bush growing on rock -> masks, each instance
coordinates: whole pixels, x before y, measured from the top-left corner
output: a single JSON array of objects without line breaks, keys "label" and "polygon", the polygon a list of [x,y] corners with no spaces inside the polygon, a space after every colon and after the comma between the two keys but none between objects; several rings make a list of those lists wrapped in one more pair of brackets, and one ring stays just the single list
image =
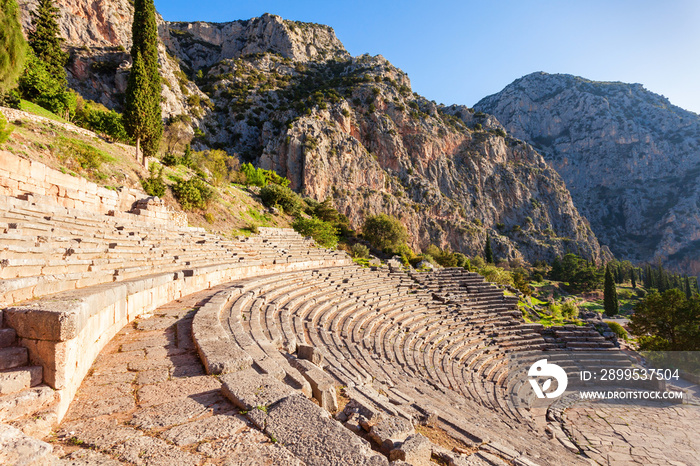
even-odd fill
[{"label": "bush growing on rock", "polygon": [[351,248],[351,254],[353,258],[368,258],[369,256],[369,248],[366,246],[360,243],[355,243]]},{"label": "bush growing on rock", "polygon": [[294,221],[292,225],[295,231],[304,236],[310,236],[320,245],[327,248],[335,248],[338,243],[338,230],[333,224],[314,217],[308,219],[301,217],[297,217]]},{"label": "bush growing on rock", "polygon": [[578,307],[573,299],[566,299],[561,305],[561,312],[563,316],[569,319],[574,319],[578,318],[579,312]]},{"label": "bush growing on rock", "polygon": [[172,189],[174,195],[184,210],[190,210],[196,208],[204,209],[215,194],[213,189],[207,185],[204,181],[198,178],[192,178],[188,180],[178,180]]},{"label": "bush growing on rock", "polygon": [[392,216],[383,214],[377,215],[366,217],[363,227],[363,236],[369,241],[372,246],[383,251],[392,252],[396,251],[409,238],[406,229],[399,220]]},{"label": "bush growing on rock", "polygon": [[289,186],[290,180],[277,174],[275,171],[260,168],[256,168],[250,163],[244,163],[241,167],[240,173],[243,175],[244,180],[243,180],[246,185],[250,185],[264,187],[272,183],[285,187]]},{"label": "bush growing on rock", "polygon": [[613,333],[620,339],[627,341],[628,339],[628,332],[619,323],[611,321],[605,321],[605,322]]},{"label": "bush growing on rock", "polygon": [[162,166],[158,167],[155,163],[151,163],[149,170],[149,177],[141,180],[142,186],[145,192],[151,196],[164,197],[166,190],[166,186],[162,176],[163,168]]},{"label": "bush growing on rock", "polygon": [[279,206],[286,213],[290,215],[296,215],[301,209],[302,205],[302,201],[298,194],[291,190],[290,188],[276,184],[269,184],[260,190],[260,196],[263,203],[266,207],[272,207]]}]

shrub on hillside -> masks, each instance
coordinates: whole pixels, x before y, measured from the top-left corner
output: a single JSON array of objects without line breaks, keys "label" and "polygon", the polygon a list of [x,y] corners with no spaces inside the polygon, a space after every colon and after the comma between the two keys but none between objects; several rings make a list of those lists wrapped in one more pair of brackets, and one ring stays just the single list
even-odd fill
[{"label": "shrub on hillside", "polygon": [[255,186],[264,187],[271,183],[286,187],[289,185],[290,181],[286,178],[279,175],[274,171],[260,168],[255,168],[251,163],[244,163],[241,167],[240,172],[243,175],[245,184]]},{"label": "shrub on hillside", "polygon": [[479,273],[489,282],[501,285],[507,285],[514,286],[512,274],[508,271],[494,265],[489,264],[478,270]]},{"label": "shrub on hillside", "polygon": [[2,113],[0,113],[0,143],[4,143],[9,137],[13,130],[13,128],[9,126],[7,121]]},{"label": "shrub on hillside", "polygon": [[368,258],[369,256],[369,248],[366,246],[360,243],[356,243],[350,248],[351,256],[354,258]]},{"label": "shrub on hillside", "polygon": [[408,234],[405,227],[395,217],[383,214],[377,215],[366,217],[363,227],[363,237],[369,241],[371,245],[380,250],[390,252],[396,251],[408,238]]},{"label": "shrub on hillside", "polygon": [[314,217],[308,219],[306,218],[299,217],[293,221],[292,228],[303,236],[310,236],[320,245],[327,248],[333,248],[337,246],[338,242],[338,232],[334,225]]},{"label": "shrub on hillside", "polygon": [[178,180],[172,189],[174,195],[184,210],[190,210],[196,208],[204,209],[214,195],[214,190],[205,182],[198,178],[192,178],[188,180]]},{"label": "shrub on hillside", "polygon": [[151,163],[149,170],[149,177],[141,180],[142,186],[145,192],[151,196],[164,197],[166,190],[166,186],[162,176],[163,168],[162,166],[158,167],[156,163]]},{"label": "shrub on hillside", "polygon": [[170,167],[176,166],[180,164],[181,162],[181,158],[176,155],[176,154],[169,152],[162,157],[161,162],[164,165]]},{"label": "shrub on hillside", "polygon": [[76,107],[76,95],[68,90],[64,82],[50,74],[45,63],[38,59],[30,47],[27,52],[27,58],[25,70],[19,79],[18,83],[20,92],[22,97],[60,116],[67,116]]},{"label": "shrub on hillside", "polygon": [[628,340],[628,332],[619,323],[611,321],[605,321],[605,322],[613,333],[620,339],[624,340]]},{"label": "shrub on hillside", "polygon": [[106,135],[119,142],[128,143],[130,139],[123,125],[122,115],[99,104],[91,101],[85,101],[81,96],[77,95],[75,109],[72,116],[72,121],[77,125],[98,133]]},{"label": "shrub on hillside", "polygon": [[431,244],[425,249],[425,254],[430,256],[434,259],[436,263],[444,267],[456,267],[458,264],[458,258],[453,252],[448,249],[442,249],[436,246]]},{"label": "shrub on hillside", "polygon": [[268,207],[280,207],[286,214],[295,215],[301,210],[302,205],[302,201],[298,194],[291,190],[290,188],[276,184],[269,184],[262,188],[260,192],[261,199],[264,205]]},{"label": "shrub on hillside", "polygon": [[561,312],[563,316],[569,319],[574,319],[578,318],[579,312],[578,307],[573,299],[566,299],[561,305]]},{"label": "shrub on hillside", "polygon": [[58,140],[59,157],[63,160],[69,161],[70,166],[77,168],[75,164],[79,165],[80,169],[92,172],[97,171],[103,162],[107,162],[115,160],[106,153],[81,140],[61,136]]}]

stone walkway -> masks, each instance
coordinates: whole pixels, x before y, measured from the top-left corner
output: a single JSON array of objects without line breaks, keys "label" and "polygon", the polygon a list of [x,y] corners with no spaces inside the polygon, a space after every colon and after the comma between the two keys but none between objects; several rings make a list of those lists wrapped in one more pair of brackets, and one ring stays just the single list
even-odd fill
[{"label": "stone walkway", "polygon": [[659,465],[690,466],[700,464],[700,407],[693,405],[670,405],[663,407],[648,405],[631,405],[584,402],[576,404],[565,412],[566,426],[573,434],[576,444],[584,449],[588,455],[600,464],[620,466],[631,465]]},{"label": "stone walkway", "polygon": [[215,377],[207,375],[195,351],[191,335],[191,322],[197,308],[223,286],[188,296],[157,309],[151,318],[138,320],[121,331],[99,355],[77,393],[65,418],[52,439],[55,455],[62,457],[64,465],[114,465],[121,464],[178,466],[207,465],[293,465],[301,463],[279,444],[273,443],[249,423],[220,392],[220,381]]}]

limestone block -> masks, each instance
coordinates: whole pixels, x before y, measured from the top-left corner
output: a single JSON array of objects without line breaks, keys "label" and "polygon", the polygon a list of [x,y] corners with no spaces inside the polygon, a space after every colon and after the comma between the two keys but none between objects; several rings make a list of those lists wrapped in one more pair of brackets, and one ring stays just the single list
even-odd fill
[{"label": "limestone block", "polygon": [[432,447],[430,442],[427,438],[420,434],[415,434],[408,437],[404,443],[398,448],[394,450],[390,453],[390,460],[394,461],[397,460],[404,461],[415,466],[431,466],[431,460]]},{"label": "limestone block", "polygon": [[300,395],[292,395],[269,407],[266,418],[265,431],[268,435],[273,436],[308,466],[324,466],[334,464],[340,464],[349,466],[370,465],[388,465],[386,458],[372,451],[368,443],[331,418],[328,413],[309,400]]},{"label": "limestone block", "polygon": [[388,454],[392,450],[400,443],[406,440],[409,435],[416,434],[412,423],[404,418],[396,416],[389,416],[384,418],[371,428],[369,435],[374,441],[382,447],[382,451]]},{"label": "limestone block", "polygon": [[228,337],[225,339],[197,342],[198,353],[209,374],[222,374],[235,373],[250,367],[253,361],[250,355],[241,349],[234,345]]},{"label": "limestone block", "polygon": [[42,380],[42,366],[30,366],[19,368],[13,371],[8,371],[0,372],[0,395],[4,395],[20,391],[27,388],[40,384]]},{"label": "limestone block", "polygon": [[261,408],[260,410],[265,411],[272,405],[293,393],[293,389],[279,381],[272,376],[258,373],[253,369],[246,369],[235,373],[227,374],[221,377],[222,387],[222,393],[232,402],[241,409],[246,410]]},{"label": "limestone block", "polygon": [[35,161],[30,161],[30,178],[37,183],[44,184],[46,175],[47,167],[42,163]]},{"label": "limestone block", "polygon": [[6,348],[0,348],[0,370],[5,370],[25,365],[27,363],[28,359],[27,349],[23,347],[8,347]]},{"label": "limestone block", "polygon": [[300,359],[305,359],[322,368],[324,355],[316,348],[312,346],[308,345],[297,345],[297,354]]},{"label": "limestone block", "polygon": [[28,465],[49,464],[53,464],[53,456],[51,455],[53,448],[50,444],[33,438],[24,434],[19,430],[13,427],[0,423],[0,463],[8,465]]}]

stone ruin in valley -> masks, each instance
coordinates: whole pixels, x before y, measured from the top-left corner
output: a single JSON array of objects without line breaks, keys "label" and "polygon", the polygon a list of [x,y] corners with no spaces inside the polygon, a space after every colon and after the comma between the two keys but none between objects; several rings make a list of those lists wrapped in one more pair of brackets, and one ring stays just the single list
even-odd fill
[{"label": "stone ruin in valley", "polygon": [[225,239],[185,225],[184,217],[136,190],[110,190],[0,150],[0,456],[6,464],[254,464],[358,465],[371,464],[529,465],[606,463],[617,451],[604,443],[595,446],[588,434],[567,421],[567,404],[541,409],[530,403],[530,387],[510,377],[509,355],[535,355],[545,351],[598,352],[622,367],[630,362],[613,343],[591,325],[549,328],[524,322],[516,299],[477,275],[458,268],[409,273],[391,262],[389,266],[360,268],[343,252],[320,248],[290,229],[261,228],[256,236]]}]

